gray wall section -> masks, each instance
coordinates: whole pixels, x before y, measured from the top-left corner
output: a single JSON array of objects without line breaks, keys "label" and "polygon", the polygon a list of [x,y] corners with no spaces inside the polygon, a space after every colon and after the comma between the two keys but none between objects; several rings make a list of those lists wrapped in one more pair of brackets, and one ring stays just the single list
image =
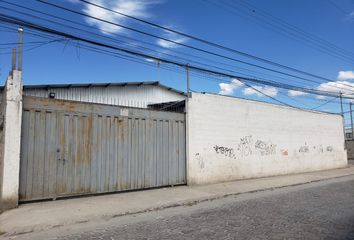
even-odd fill
[{"label": "gray wall section", "polygon": [[185,114],[95,104],[74,102],[30,97],[24,97],[21,151],[20,196],[21,201],[51,198],[62,196],[120,191],[182,184],[186,183],[185,168]]},{"label": "gray wall section", "polygon": [[48,88],[24,88],[24,96],[42,97],[47,98],[50,92],[55,93],[55,98],[57,99],[87,102],[115,105],[143,108],[147,108],[148,104],[167,102],[184,100],[185,96],[176,92],[164,88],[159,86],[150,85],[132,86],[126,86],[88,87]]},{"label": "gray wall section", "polygon": [[19,177],[20,155],[20,145],[22,105],[22,89],[21,72],[19,71],[13,70],[8,77],[5,85],[3,97],[1,105],[1,116],[0,147],[0,211],[12,208],[17,206],[18,202]]},{"label": "gray wall section", "polygon": [[354,140],[346,140],[346,144],[348,159],[350,160],[354,160]]}]

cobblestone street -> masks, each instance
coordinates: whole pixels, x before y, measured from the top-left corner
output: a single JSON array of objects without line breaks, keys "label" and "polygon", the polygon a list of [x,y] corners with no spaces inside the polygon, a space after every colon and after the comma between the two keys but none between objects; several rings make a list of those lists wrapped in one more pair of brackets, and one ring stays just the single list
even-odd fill
[{"label": "cobblestone street", "polygon": [[54,237],[49,233],[46,238],[65,240],[66,239],[354,239],[354,177],[346,177],[337,179],[262,192],[238,195],[218,200],[205,202],[195,205],[168,209],[160,211],[115,218],[112,222],[108,222],[96,228],[92,226],[79,228],[73,233],[61,231]]}]

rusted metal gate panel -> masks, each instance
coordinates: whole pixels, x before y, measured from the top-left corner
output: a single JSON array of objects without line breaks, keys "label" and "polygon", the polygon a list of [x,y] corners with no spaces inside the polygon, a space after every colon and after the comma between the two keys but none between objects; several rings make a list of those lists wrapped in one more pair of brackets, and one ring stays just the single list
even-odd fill
[{"label": "rusted metal gate panel", "polygon": [[56,198],[56,197],[149,188],[154,187],[183,184],[186,182],[185,163],[185,114],[113,106],[30,97],[24,97],[23,104],[23,117],[21,145],[20,194],[20,201]]}]

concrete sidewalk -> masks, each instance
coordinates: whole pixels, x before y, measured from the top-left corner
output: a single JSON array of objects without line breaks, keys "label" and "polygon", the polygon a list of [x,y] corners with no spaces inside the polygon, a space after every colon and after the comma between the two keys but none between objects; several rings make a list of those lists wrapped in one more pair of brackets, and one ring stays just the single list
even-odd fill
[{"label": "concrete sidewalk", "polygon": [[231,195],[302,184],[350,175],[354,175],[354,166],[350,164],[348,168],[299,174],[237,181],[210,185],[188,187],[184,186],[132,192],[91,197],[62,200],[20,205],[20,207],[6,212],[0,215],[0,237],[8,237],[12,235],[41,231],[57,227],[82,223],[98,220],[103,220],[128,214],[143,212],[184,205],[189,205],[208,200],[211,200]]}]

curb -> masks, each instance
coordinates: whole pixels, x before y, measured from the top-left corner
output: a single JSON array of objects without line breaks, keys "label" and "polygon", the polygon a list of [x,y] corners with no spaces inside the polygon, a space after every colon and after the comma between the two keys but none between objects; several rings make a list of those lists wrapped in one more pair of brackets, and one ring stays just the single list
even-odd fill
[{"label": "curb", "polygon": [[311,183],[321,182],[350,176],[354,176],[354,173],[333,177],[313,180],[304,182],[285,185],[281,186],[271,187],[266,188],[247,191],[233,193],[219,194],[214,194],[207,197],[203,197],[195,199],[186,200],[178,202],[157,206],[152,208],[138,209],[117,214],[107,215],[100,215],[90,219],[82,219],[71,222],[68,222],[64,224],[55,225],[39,227],[34,226],[29,228],[12,232],[4,232],[0,230],[0,239],[4,237],[13,237],[30,233],[36,232],[40,232],[52,229],[69,225],[80,224],[90,222],[97,220],[108,220],[119,217],[150,212],[163,210],[171,208],[196,205],[196,204],[208,201],[212,201],[228,197],[241,195],[242,194],[249,194],[253,193],[266,191],[270,191],[283,188],[305,185]]}]

